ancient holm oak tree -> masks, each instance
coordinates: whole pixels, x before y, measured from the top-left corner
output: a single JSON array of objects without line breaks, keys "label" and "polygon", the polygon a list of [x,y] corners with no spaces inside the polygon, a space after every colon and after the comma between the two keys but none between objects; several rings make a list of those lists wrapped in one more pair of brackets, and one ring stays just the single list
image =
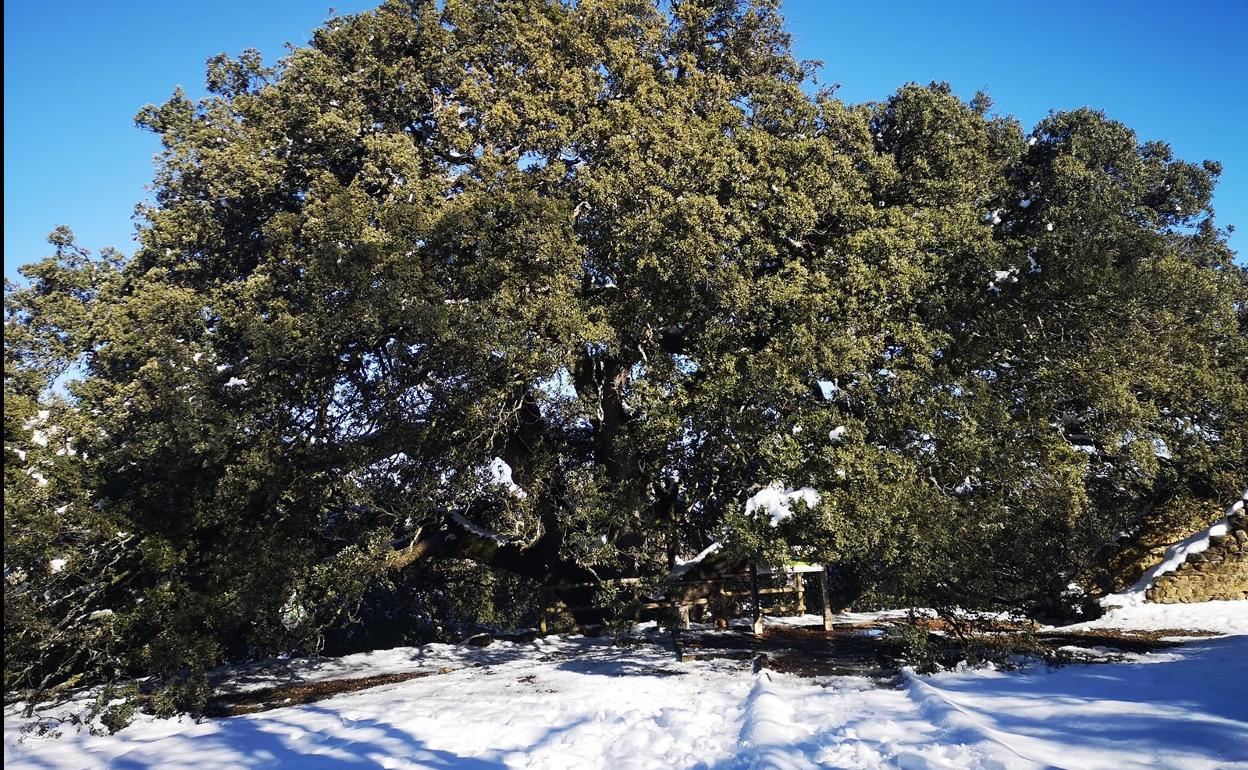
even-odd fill
[{"label": "ancient holm oak tree", "polygon": [[[5,446],[28,454],[6,457],[6,569],[6,636],[26,628],[5,686],[39,686],[111,661],[116,670],[174,671],[304,645],[352,620],[373,587],[445,563],[471,563],[546,584],[667,575],[677,560],[722,544],[706,561],[806,559],[836,563],[846,591],[974,606],[1033,606],[1054,596],[1120,533],[1160,506],[1197,505],[1234,493],[1248,471],[1245,277],[1213,223],[1210,198],[1218,167],[1185,163],[1091,110],[1052,115],[1031,133],[941,85],[904,87],[884,103],[850,106],[810,84],[811,66],[794,60],[774,1],[410,0],[330,22],[272,68],[252,53],[209,61],[210,97],[194,103],[180,92],[137,118],[163,141],[152,207],[141,210],[140,247],[128,260],[90,260],[61,232],[57,256],[28,269],[29,287],[7,291]],[[49,558],[67,561],[55,585],[67,598],[55,618],[28,598],[47,581]],[[74,437],[73,459],[27,446],[49,424]]]}]

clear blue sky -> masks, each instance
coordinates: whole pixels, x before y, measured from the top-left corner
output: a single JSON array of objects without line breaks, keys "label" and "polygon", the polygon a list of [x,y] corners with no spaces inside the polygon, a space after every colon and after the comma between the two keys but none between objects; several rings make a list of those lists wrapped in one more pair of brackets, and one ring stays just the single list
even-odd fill
[{"label": "clear blue sky", "polygon": [[[785,8],[799,57],[824,60],[823,81],[842,83],[841,96],[850,101],[880,100],[907,81],[947,80],[964,96],[984,88],[994,97],[997,112],[1013,114],[1029,127],[1052,110],[1092,105],[1129,124],[1145,139],[1168,140],[1182,158],[1222,160],[1225,170],[1215,203],[1221,223],[1240,226],[1232,241],[1242,256],[1248,252],[1248,1],[1065,0],[1025,3],[914,0],[888,3],[786,0]],[[133,126],[132,117],[143,104],[163,101],[179,83],[193,96],[201,95],[205,59],[217,53],[258,47],[269,60],[282,56],[286,40],[300,45],[328,13],[325,0],[220,0],[210,3],[127,0],[111,3],[82,0],[10,0],[4,8],[4,274],[46,253],[45,235],[58,224],[70,224],[85,246],[133,250],[133,205],[145,197],[157,140]],[[362,10],[375,4],[366,0],[334,0],[339,12]]]}]

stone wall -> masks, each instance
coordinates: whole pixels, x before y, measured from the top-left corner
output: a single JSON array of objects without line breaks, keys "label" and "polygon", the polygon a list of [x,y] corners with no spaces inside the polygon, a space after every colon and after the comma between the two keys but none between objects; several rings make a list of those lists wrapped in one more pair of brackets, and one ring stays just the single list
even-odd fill
[{"label": "stone wall", "polygon": [[1224,535],[1212,537],[1206,551],[1188,557],[1176,571],[1158,577],[1146,594],[1147,601],[1159,603],[1183,603],[1216,600],[1248,600],[1248,512],[1242,508],[1228,516],[1228,532]]},{"label": "stone wall", "polygon": [[1149,570],[1160,563],[1171,546],[1223,519],[1227,513],[1225,504],[1216,501],[1179,496],[1159,504],[1121,540],[1103,552],[1100,557],[1077,582],[1090,587],[1092,595],[1097,598],[1106,594],[1121,592],[1134,585]]}]

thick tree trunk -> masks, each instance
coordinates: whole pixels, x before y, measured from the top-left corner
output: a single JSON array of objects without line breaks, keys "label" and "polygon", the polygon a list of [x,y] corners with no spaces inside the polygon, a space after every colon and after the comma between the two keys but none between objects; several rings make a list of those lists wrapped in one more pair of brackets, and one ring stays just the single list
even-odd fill
[{"label": "thick tree trunk", "polygon": [[[533,484],[541,496],[533,501],[544,531],[536,542],[526,545],[488,536],[466,523],[480,519],[467,510],[463,519],[448,512],[440,522],[426,528],[388,557],[385,567],[399,570],[423,558],[466,558],[550,585],[563,584],[595,584],[618,577],[639,577],[637,565],[604,565],[589,569],[563,556],[565,533],[559,515],[566,500],[557,479],[543,484]],[[675,490],[670,495],[658,494],[658,499],[648,506],[644,504],[645,480],[636,457],[629,449],[623,434],[632,416],[623,396],[632,363],[606,353],[586,351],[574,368],[573,383],[579,395],[597,405],[596,413],[590,415],[592,460],[619,489],[633,488],[638,504],[633,520],[620,521],[610,535],[621,548],[638,548],[652,535],[644,519],[664,516],[655,506],[674,507]],[[528,389],[517,391],[506,425],[498,434],[491,449],[510,466],[514,482],[525,488],[542,474],[548,427],[537,400]],[[712,557],[687,576],[694,580],[719,574],[744,565]],[[688,583],[675,588],[672,601],[704,599],[709,593],[710,583]],[[574,588],[563,599],[570,605],[583,606],[594,589]],[[675,518],[675,509],[666,512],[669,518]]]},{"label": "thick tree trunk", "polygon": [[560,557],[558,545],[548,541],[562,538],[563,533],[557,528],[545,534],[533,545],[526,547],[521,544],[493,538],[475,532],[454,516],[449,514],[437,527],[425,527],[405,546],[398,548],[389,555],[384,564],[385,569],[402,569],[422,559],[455,558],[468,559],[546,584],[596,582],[600,579],[594,572],[568,559]]},{"label": "thick tree trunk", "polygon": [[612,481],[621,482],[636,480],[640,472],[635,459],[620,438],[620,434],[629,418],[629,412],[625,405],[623,393],[630,367],[628,363],[610,355],[594,355],[587,353],[578,361],[574,375],[574,386],[580,396],[592,398],[597,404],[597,414],[590,418],[593,431],[593,450],[595,463],[603,468]]}]

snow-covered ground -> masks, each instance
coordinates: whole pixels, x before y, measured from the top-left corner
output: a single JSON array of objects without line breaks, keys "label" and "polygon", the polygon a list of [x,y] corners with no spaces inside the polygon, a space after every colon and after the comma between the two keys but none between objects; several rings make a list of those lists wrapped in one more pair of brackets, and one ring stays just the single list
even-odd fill
[{"label": "snow-covered ground", "polygon": [[984,671],[909,678],[909,694],[923,715],[941,730],[946,745],[963,741],[994,752],[1004,768],[1056,767],[1071,770],[1140,770],[1163,768],[1190,770],[1226,770],[1248,766],[1248,637],[1235,636],[1190,643],[1172,651],[1152,654],[1137,662],[1073,666],[1021,674]]},{"label": "snow-covered ground", "polygon": [[[933,770],[1020,770],[1024,768],[1221,770],[1248,766],[1248,601],[1237,607],[1178,606],[1235,635],[1199,640],[1126,662],[1009,672],[967,670],[926,677],[906,676],[898,688],[855,677],[804,678],[764,671],[754,675],[748,662],[719,660],[678,663],[661,647],[616,648],[599,639],[553,637],[517,644],[498,642],[483,649],[438,644],[247,669],[234,678],[239,690],[277,683],[428,670],[430,676],[342,695],[319,702],[231,718],[163,720],[143,717],[113,737],[68,730],[58,739],[22,736],[19,703],[5,707],[5,768],[395,768],[501,770],[505,768],[762,770],[886,768]],[[1124,608],[1116,627],[1192,627],[1140,616],[1141,608]]]},{"label": "snow-covered ground", "polygon": [[1095,620],[1059,628],[1064,631],[1087,631],[1103,629],[1117,629],[1133,631],[1183,630],[1248,635],[1248,601],[1211,601],[1202,603],[1184,604],[1158,604],[1144,603],[1136,605],[1110,607],[1102,617]]}]

